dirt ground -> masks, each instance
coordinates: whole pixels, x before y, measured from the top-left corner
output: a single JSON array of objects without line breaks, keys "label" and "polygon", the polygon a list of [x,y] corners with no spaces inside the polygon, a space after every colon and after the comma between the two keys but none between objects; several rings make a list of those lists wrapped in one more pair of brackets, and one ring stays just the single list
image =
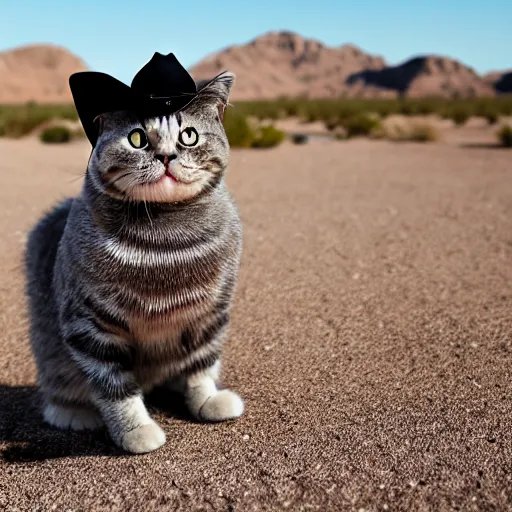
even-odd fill
[{"label": "dirt ground", "polygon": [[34,369],[27,339],[20,256],[27,230],[51,203],[79,190],[90,147],[83,140],[63,147],[44,146],[33,140],[0,142],[0,511],[209,510],[241,511],[262,510],[409,510],[512,510],[512,152],[475,143],[473,134],[469,145],[459,141],[428,145],[359,140],[336,142],[316,140],[305,146],[284,145],[274,150],[233,151],[228,180],[239,204],[245,228],[244,255],[229,342],[224,355],[224,381],[246,399],[246,414],[236,422],[208,426],[191,422],[174,396],[154,397],[152,411],[167,433],[168,443],[158,451],[142,456],[127,456],[112,446],[104,432],[85,434],[60,432],[43,425],[39,414]]}]

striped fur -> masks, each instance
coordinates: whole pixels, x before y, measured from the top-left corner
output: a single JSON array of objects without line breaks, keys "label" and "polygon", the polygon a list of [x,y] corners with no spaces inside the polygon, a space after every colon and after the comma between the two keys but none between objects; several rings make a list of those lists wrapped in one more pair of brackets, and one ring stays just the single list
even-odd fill
[{"label": "striped fur", "polygon": [[[31,324],[31,341],[38,368],[39,381],[45,402],[45,420],[58,427],[92,428],[105,423],[114,442],[128,451],[139,453],[155,449],[165,441],[165,435],[149,416],[144,406],[143,395],[155,386],[179,382],[192,414],[204,420],[218,421],[235,417],[242,413],[243,403],[235,393],[215,388],[222,346],[227,333],[231,303],[235,289],[242,248],[242,231],[237,209],[226,187],[223,176],[227,163],[228,144],[218,114],[218,103],[227,103],[230,82],[222,81],[180,115],[144,121],[143,125],[153,143],[143,151],[136,151],[126,143],[125,136],[133,128],[134,118],[130,113],[113,113],[104,120],[104,129],[92,154],[81,194],[58,205],[40,221],[30,234],[26,255],[27,287]],[[164,154],[174,154],[171,171],[184,181],[168,187],[163,193],[175,194],[166,200],[142,201],[136,198],[145,191],[145,181],[152,183],[163,173],[162,160],[154,156]],[[182,125],[195,127],[202,143],[194,148],[180,148],[178,137]],[[123,181],[112,193],[111,176],[120,174]]]}]

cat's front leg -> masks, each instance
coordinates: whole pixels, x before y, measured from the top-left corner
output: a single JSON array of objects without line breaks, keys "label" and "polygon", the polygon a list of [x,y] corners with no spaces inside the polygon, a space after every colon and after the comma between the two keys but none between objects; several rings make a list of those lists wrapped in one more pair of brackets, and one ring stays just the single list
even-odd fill
[{"label": "cat's front leg", "polygon": [[207,421],[216,422],[234,419],[242,415],[244,410],[244,403],[238,394],[230,390],[226,389],[218,390],[216,383],[218,376],[221,362],[217,361],[214,365],[207,369],[184,376],[184,394],[186,403],[189,410],[194,417],[202,421]]},{"label": "cat's front leg", "polygon": [[229,312],[219,304],[217,312],[213,316],[200,331],[193,334],[189,331],[185,331],[182,335],[182,345],[196,348],[188,355],[186,367],[183,372],[177,380],[177,384],[181,387],[181,391],[184,395],[187,406],[192,415],[199,420],[216,422],[233,419],[242,415],[244,410],[244,403],[238,394],[227,389],[219,390],[216,384],[218,380],[220,371],[220,355],[223,342],[226,336],[229,322]]},{"label": "cat's front leg", "polygon": [[65,340],[71,351],[72,356],[86,376],[92,401],[99,411],[112,439],[119,446],[130,453],[143,453],[152,451],[165,444],[165,433],[149,415],[144,404],[141,390],[135,379],[133,372],[133,353],[123,340],[114,334],[105,331],[95,322],[81,318],[76,321],[65,325]]},{"label": "cat's front leg", "polygon": [[136,395],[127,397],[120,400],[113,400],[109,398],[99,398],[96,402],[111,437],[116,444],[128,452],[137,454],[150,452],[162,446],[166,440],[165,433],[149,415],[143,402],[142,396],[140,392]]}]

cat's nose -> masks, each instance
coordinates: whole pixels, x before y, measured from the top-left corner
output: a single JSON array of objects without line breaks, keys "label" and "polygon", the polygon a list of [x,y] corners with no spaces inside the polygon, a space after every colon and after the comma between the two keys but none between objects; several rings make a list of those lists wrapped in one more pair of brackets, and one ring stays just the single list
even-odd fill
[{"label": "cat's nose", "polygon": [[155,157],[156,159],[160,161],[165,165],[166,165],[171,161],[177,158],[177,156],[176,154],[164,155],[160,154],[156,154]]}]

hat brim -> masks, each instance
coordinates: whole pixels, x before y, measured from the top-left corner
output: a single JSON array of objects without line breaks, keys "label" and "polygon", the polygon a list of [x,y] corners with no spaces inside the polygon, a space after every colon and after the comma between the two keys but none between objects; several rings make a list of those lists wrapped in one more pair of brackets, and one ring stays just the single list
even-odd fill
[{"label": "hat brim", "polygon": [[133,94],[129,86],[109,75],[104,73],[86,71],[72,74],[69,79],[69,83],[75,105],[86,135],[93,146],[95,145],[98,135],[98,131],[95,126],[94,121],[98,115],[117,110],[125,110],[130,108],[134,101]]}]

